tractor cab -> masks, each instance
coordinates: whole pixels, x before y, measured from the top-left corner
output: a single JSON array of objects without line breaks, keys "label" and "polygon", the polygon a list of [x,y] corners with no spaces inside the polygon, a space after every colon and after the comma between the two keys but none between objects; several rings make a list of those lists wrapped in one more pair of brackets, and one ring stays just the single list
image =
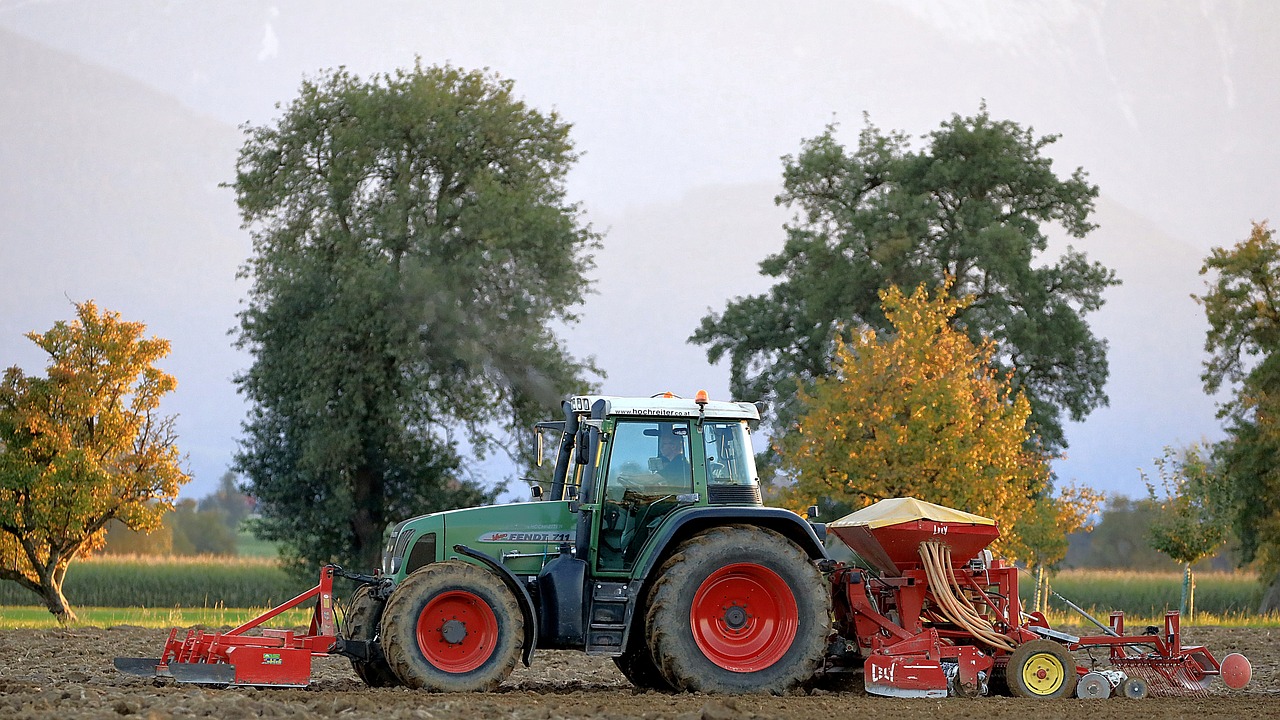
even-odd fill
[{"label": "tractor cab", "polygon": [[630,575],[640,558],[656,549],[648,542],[670,516],[681,509],[719,505],[762,505],[749,428],[759,420],[759,408],[752,403],[707,401],[704,393],[691,400],[667,394],[650,398],[626,398],[602,396],[575,396],[565,403],[566,420],[538,425],[541,435],[559,432],[557,460],[548,493],[541,494],[545,500],[570,501],[578,517],[575,534],[576,555],[589,563],[595,572],[606,576]]}]

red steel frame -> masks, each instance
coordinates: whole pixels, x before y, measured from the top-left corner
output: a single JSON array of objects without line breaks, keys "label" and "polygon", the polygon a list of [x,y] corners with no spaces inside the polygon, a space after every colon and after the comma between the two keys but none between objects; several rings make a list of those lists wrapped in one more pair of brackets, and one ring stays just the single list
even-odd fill
[{"label": "red steel frame", "polygon": [[[836,629],[841,636],[856,641],[869,684],[884,683],[897,690],[944,695],[947,684],[939,660],[959,663],[959,691],[970,694],[976,689],[977,673],[1006,665],[1010,653],[950,624],[929,608],[937,606],[924,571],[916,568],[901,569],[899,576],[876,577],[859,568],[844,566],[831,573]],[[1060,633],[1052,634],[1069,650],[1108,648],[1110,664],[1146,681],[1152,695],[1203,695],[1212,676],[1221,675],[1221,666],[1203,646],[1181,646],[1179,612],[1166,612],[1163,632],[1124,636],[1123,612],[1110,615],[1111,634],[1075,637]],[[960,591],[1012,646],[1043,637],[1033,629],[1050,630],[1042,613],[1024,614],[1018,596],[1018,568],[995,559],[986,567],[952,567]],[[1090,668],[1077,666],[1078,676],[1089,672]]]},{"label": "red steel frame", "polygon": [[[327,656],[336,641],[332,588],[335,566],[326,566],[321,569],[318,585],[257,617],[225,633],[189,630],[184,640],[177,638],[178,628],[172,629],[157,668],[157,675],[168,675],[173,664],[225,664],[234,668],[234,679],[226,684],[241,685],[306,686],[310,681],[311,657]],[[311,600],[315,600],[309,631],[301,636],[290,630],[261,629],[261,635],[244,634],[278,616]]]}]

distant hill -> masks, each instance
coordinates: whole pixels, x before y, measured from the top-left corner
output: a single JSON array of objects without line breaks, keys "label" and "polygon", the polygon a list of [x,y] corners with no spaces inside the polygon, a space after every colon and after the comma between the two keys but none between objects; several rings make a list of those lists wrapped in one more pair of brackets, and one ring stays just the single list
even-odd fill
[{"label": "distant hill", "polygon": [[233,195],[217,185],[232,178],[240,137],[236,129],[195,114],[160,92],[0,29],[0,243],[0,366],[19,364],[33,373],[43,368],[43,356],[21,334],[72,316],[71,302],[88,299],[148,325],[149,331],[173,341],[173,353],[163,366],[178,378],[179,387],[166,409],[179,414],[180,447],[187,453],[198,482],[213,485],[229,461],[230,437],[244,411],[229,379],[244,362],[228,343],[243,285],[238,286],[234,272],[250,251],[247,236],[240,230]]},{"label": "distant hill", "polygon": [[[174,341],[174,356],[165,364],[181,384],[168,409],[180,413],[179,431],[197,481],[190,495],[205,495],[226,468],[244,408],[229,378],[249,360],[229,346],[238,301],[248,286],[233,276],[251,249],[237,217],[231,192],[217,185],[232,179],[241,135],[235,128],[194,112],[167,93],[0,29],[0,352],[0,367],[15,363],[37,371],[41,360],[21,333],[43,329],[71,313],[70,301],[92,298]],[[594,355],[610,375],[603,385],[608,392],[646,394],[669,389],[686,395],[704,386],[716,396],[727,392],[725,367],[708,368],[703,350],[683,343],[707,310],[722,311],[728,298],[762,292],[769,283],[758,275],[757,262],[782,246],[786,211],[771,204],[776,187],[756,181],[695,187],[671,201],[623,203],[611,214],[593,210],[591,218],[607,235],[598,259],[596,294],[588,295],[581,324],[564,332],[573,355]],[[1203,289],[1197,273],[1204,252],[1171,238],[1159,225],[1193,213],[1185,201],[1159,223],[1118,203],[1105,184],[1096,219],[1101,228],[1076,245],[1117,271],[1125,285],[1107,292],[1108,303],[1090,322],[1110,343],[1110,406],[1067,428],[1070,456],[1056,465],[1060,477],[1138,495],[1137,466],[1149,466],[1165,444],[1190,442],[1219,432],[1212,401],[1203,395],[1198,378],[1204,333],[1203,314],[1188,296]],[[1094,135],[1068,125],[1062,150],[1093,142],[1127,142],[1127,135]],[[216,74],[208,97],[234,96],[226,87],[245,74]],[[1144,193],[1168,194],[1156,177],[1125,196],[1141,203]],[[588,133],[601,147],[583,145],[603,158],[618,147]],[[622,173],[598,179],[628,189]]]},{"label": "distant hill", "polygon": [[[719,369],[706,366],[704,349],[686,344],[673,351],[653,353],[652,348],[670,348],[672,340],[687,338],[708,310],[724,311],[725,299],[766,292],[770,280],[759,275],[758,261],[782,248],[787,210],[772,205],[777,189],[762,184],[703,187],[674,202],[644,206],[599,222],[608,233],[599,259],[597,293],[589,297],[580,325],[567,332],[575,353],[593,353],[610,374],[605,386],[610,392],[642,394],[671,390],[684,395],[704,386],[714,394],[725,392],[726,360]],[[1103,196],[1094,218],[1099,228],[1073,246],[1116,271],[1123,284],[1108,291],[1103,309],[1087,317],[1096,333],[1108,340],[1110,406],[1095,411],[1084,423],[1068,424],[1068,457],[1054,464],[1061,481],[1077,480],[1104,490],[1119,490],[1133,497],[1144,492],[1136,468],[1149,467],[1165,445],[1187,443],[1219,435],[1213,400],[1204,395],[1199,378],[1206,325],[1201,310],[1190,297],[1204,288],[1198,270],[1204,257],[1198,250],[1161,232],[1154,222]],[[1040,262],[1047,262],[1065,249],[1066,240],[1057,240]],[[643,279],[662,278],[660,288]]]},{"label": "distant hill", "polygon": [[1100,488],[1122,487],[1129,496],[1145,494],[1136,468],[1150,467],[1165,445],[1180,445],[1221,436],[1213,399],[1206,396],[1199,378],[1204,357],[1203,346],[1207,325],[1202,311],[1190,295],[1203,292],[1203,280],[1198,273],[1205,254],[1162,233],[1153,222],[1105,197],[1105,190],[1094,220],[1100,227],[1075,246],[1114,270],[1124,284],[1106,292],[1106,305],[1089,319],[1096,333],[1108,339],[1111,375],[1106,388],[1111,404],[1092,413],[1084,423],[1068,425],[1068,459],[1054,465],[1064,481],[1076,478]]}]

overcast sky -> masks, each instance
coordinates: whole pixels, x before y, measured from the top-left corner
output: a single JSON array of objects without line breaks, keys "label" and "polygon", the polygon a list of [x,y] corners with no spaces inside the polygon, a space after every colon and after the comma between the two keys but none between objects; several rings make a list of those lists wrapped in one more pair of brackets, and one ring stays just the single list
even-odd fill
[{"label": "overcast sky", "polygon": [[[31,44],[0,67],[0,98],[21,96],[35,106],[5,109],[0,160],[23,159],[21,182],[10,176],[0,206],[9,234],[0,228],[0,365],[32,362],[19,334],[71,315],[67,299],[105,298],[176,342],[170,369],[181,383],[172,403],[194,478],[187,495],[207,494],[230,462],[244,409],[229,378],[249,360],[228,345],[243,284],[233,277],[248,248],[229,192],[216,185],[232,178],[239,124],[269,124],[305,77],[341,64],[362,76],[422,62],[489,68],[512,81],[525,101],[568,119],[583,157],[570,176],[569,193],[606,237],[582,322],[565,334],[574,355],[593,355],[609,375],[603,387],[612,394],[727,392],[727,367],[708,366],[703,351],[684,342],[701,317],[736,296],[765,290],[756,263],[781,246],[788,210],[774,206],[783,157],[834,120],[851,144],[866,113],[877,126],[921,136],[955,113],[971,115],[985,99],[992,115],[1063,136],[1050,150],[1060,175],[1082,166],[1101,190],[1097,232],[1076,245],[1117,270],[1124,283],[1091,320],[1111,344],[1111,406],[1068,428],[1069,458],[1056,464],[1059,474],[1113,492],[1143,493],[1137,474],[1164,445],[1220,436],[1213,403],[1199,391],[1204,322],[1189,295],[1203,287],[1195,272],[1208,249],[1246,238],[1250,221],[1271,217],[1277,200],[1280,4],[1269,2],[655,2],[633,3],[527,2],[334,3],[0,1],[0,30]],[[126,152],[98,157],[81,136],[99,125],[145,126],[130,98],[146,97],[146,105],[183,118],[166,142],[208,149],[187,163],[137,165]],[[141,211],[96,239],[49,208],[44,199],[115,207],[103,197],[136,197],[144,187],[151,207],[182,210],[185,227],[149,226]],[[100,177],[36,162],[23,152],[55,142],[40,108],[80,109],[80,126],[62,130],[68,154],[98,158]],[[164,295],[146,295],[129,274],[163,271],[173,278]],[[103,245],[133,262],[119,268],[82,260]],[[185,182],[200,190],[178,197],[162,189]],[[32,74],[62,73],[61,82],[27,83]],[[192,222],[215,228],[195,242]],[[93,93],[107,85],[119,91],[104,100]],[[110,272],[130,281],[108,285],[102,276]]]}]

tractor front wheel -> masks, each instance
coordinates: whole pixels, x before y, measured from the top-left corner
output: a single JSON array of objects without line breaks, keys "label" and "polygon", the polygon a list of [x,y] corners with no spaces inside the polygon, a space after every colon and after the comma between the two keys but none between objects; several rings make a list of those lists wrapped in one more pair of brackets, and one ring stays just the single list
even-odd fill
[{"label": "tractor front wheel", "polygon": [[[384,603],[374,598],[371,593],[372,587],[368,585],[361,585],[354,593],[342,627],[342,635],[345,640],[368,642],[376,640],[379,623],[383,613]],[[395,687],[401,684],[384,658],[379,658],[366,662],[352,658],[351,663],[355,672],[368,687]]]},{"label": "tractor front wheel", "polygon": [[671,687],[692,691],[732,693],[771,692],[780,694],[813,677],[823,657],[829,632],[830,594],[813,562],[798,546],[776,532],[752,526],[734,525],[710,529],[683,542],[658,571],[646,617],[652,659]]},{"label": "tractor front wheel", "polygon": [[1060,698],[1073,696],[1078,680],[1077,667],[1073,657],[1063,646],[1051,640],[1040,639],[1021,644],[1010,653],[1005,672],[1005,677],[1011,696],[1028,698]]},{"label": "tractor front wheel", "polygon": [[488,570],[456,560],[428,564],[412,573],[397,587],[388,600],[383,619],[382,646],[388,663],[397,677],[409,688],[456,692],[491,690],[508,677],[515,665],[523,645],[524,621],[516,599],[500,578]]}]

